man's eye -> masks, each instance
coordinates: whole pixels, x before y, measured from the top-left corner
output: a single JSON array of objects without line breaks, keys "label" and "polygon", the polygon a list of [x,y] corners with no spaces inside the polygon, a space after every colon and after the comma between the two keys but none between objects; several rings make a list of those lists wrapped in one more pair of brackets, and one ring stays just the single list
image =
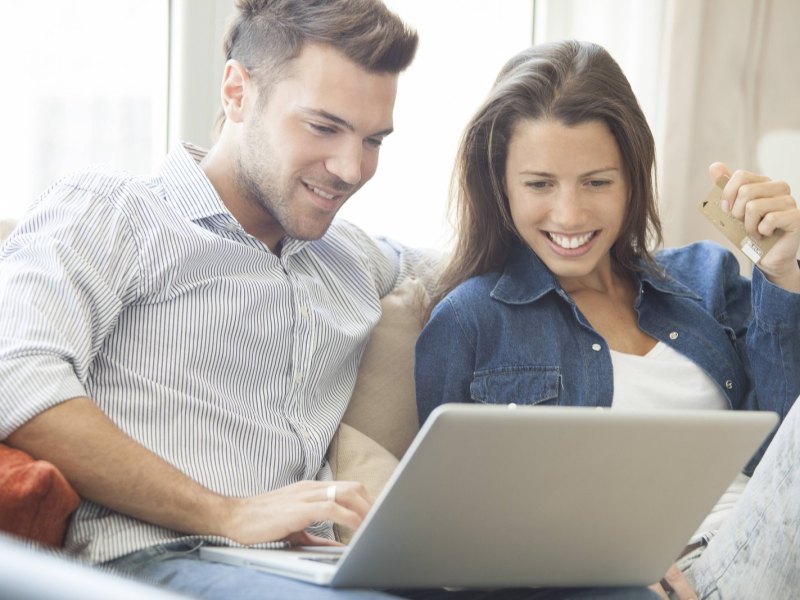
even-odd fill
[{"label": "man's eye", "polygon": [[319,124],[315,123],[309,123],[310,127],[316,132],[322,134],[330,134],[335,133],[335,129],[329,126]]},{"label": "man's eye", "polygon": [[382,145],[383,139],[381,138],[368,138],[365,140],[367,144],[373,147],[378,148]]}]

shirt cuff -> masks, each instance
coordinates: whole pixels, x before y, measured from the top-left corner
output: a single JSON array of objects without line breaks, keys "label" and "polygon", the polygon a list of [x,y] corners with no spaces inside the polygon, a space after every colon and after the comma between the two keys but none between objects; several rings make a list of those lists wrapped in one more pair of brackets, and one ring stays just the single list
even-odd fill
[{"label": "shirt cuff", "polygon": [[78,379],[71,365],[56,355],[31,355],[19,357],[0,359],[0,440],[4,440],[17,429],[37,415],[69,399],[87,395],[85,388]]},{"label": "shirt cuff", "polygon": [[752,296],[754,316],[759,327],[774,333],[785,331],[795,332],[800,330],[800,295],[786,290],[770,282],[759,269],[755,267],[752,278]]}]

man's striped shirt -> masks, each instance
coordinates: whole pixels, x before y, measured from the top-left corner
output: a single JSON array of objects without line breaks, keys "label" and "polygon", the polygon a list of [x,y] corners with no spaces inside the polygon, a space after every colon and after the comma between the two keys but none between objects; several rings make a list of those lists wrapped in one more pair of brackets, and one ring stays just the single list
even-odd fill
[{"label": "man's striped shirt", "polygon": [[[2,248],[0,269],[0,440],[43,410],[74,397],[89,396],[127,434],[207,488],[224,495],[244,497],[262,493],[305,479],[331,478],[323,457],[351,395],[362,350],[380,314],[380,299],[416,267],[421,255],[371,238],[352,225],[337,220],[321,239],[311,242],[286,239],[279,257],[244,231],[224,205],[199,165],[204,152],[186,145],[170,152],[157,177],[146,179],[91,170],[64,179],[45,192]],[[93,562],[103,562],[146,547],[182,538],[179,533],[144,523],[84,500],[74,516],[67,537],[67,549]],[[315,533],[330,535],[330,525],[321,524]]]}]

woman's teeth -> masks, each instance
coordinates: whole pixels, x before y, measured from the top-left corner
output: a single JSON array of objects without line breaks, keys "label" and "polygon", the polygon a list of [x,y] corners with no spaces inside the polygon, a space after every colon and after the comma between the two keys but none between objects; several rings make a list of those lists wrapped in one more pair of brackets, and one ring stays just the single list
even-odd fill
[{"label": "woman's teeth", "polygon": [[592,232],[573,236],[569,236],[555,233],[547,232],[547,235],[550,240],[559,246],[565,249],[574,249],[582,246],[588,242],[593,237],[595,232]]}]

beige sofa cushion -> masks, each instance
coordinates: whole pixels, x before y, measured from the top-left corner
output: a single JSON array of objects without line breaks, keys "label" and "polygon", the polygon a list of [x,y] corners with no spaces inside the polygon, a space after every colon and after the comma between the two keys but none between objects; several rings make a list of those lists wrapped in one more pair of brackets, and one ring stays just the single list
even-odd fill
[{"label": "beige sofa cushion", "polygon": [[[373,332],[362,358],[355,388],[350,403],[328,452],[328,457],[335,480],[362,481],[373,500],[377,497],[418,431],[418,427],[413,370],[414,346],[422,326],[423,315],[429,299],[423,285],[416,278],[408,278],[382,301],[382,317]],[[352,532],[336,526],[337,539],[346,543],[350,540]]]},{"label": "beige sofa cushion", "polygon": [[16,225],[16,221],[10,220],[4,220],[0,219],[0,245],[11,233]]},{"label": "beige sofa cushion", "polygon": [[373,439],[399,459],[404,453],[418,430],[418,419],[416,406],[413,368],[414,346],[422,327],[423,314],[428,303],[428,296],[423,286],[416,278],[410,277],[405,280],[392,292],[382,299],[382,316],[372,334],[361,361],[354,391],[342,421]]},{"label": "beige sofa cushion", "polygon": [[[399,463],[398,459],[378,443],[349,425],[342,423],[339,428],[328,450],[330,465],[336,479],[342,481],[359,481],[364,485],[371,500],[375,500]],[[338,524],[334,526],[335,538],[344,543],[349,543],[354,531]]]}]

